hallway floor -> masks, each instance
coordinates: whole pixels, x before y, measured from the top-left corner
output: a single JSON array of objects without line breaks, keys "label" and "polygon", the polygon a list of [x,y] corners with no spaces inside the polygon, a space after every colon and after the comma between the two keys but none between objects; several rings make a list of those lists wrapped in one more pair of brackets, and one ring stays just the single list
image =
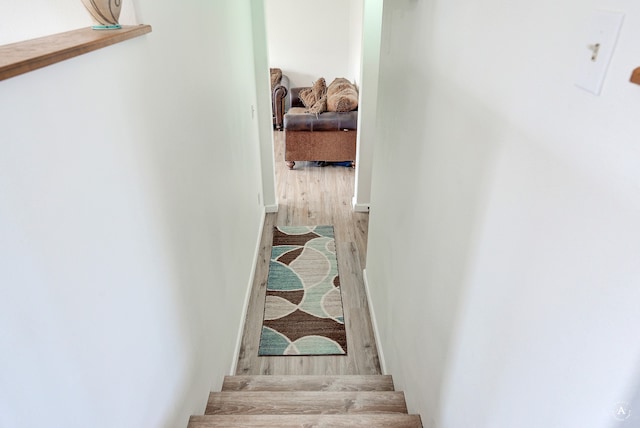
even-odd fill
[{"label": "hallway floor", "polygon": [[[296,162],[295,170],[289,170],[284,161],[284,132],[274,132],[276,187],[279,209],[279,213],[267,214],[264,227],[259,258],[252,290],[236,373],[238,375],[262,374],[273,375],[324,375],[357,374],[362,375],[381,374],[362,275],[366,254],[368,223],[368,213],[355,213],[352,208],[355,172],[352,168],[335,166],[319,167],[307,162]],[[299,357],[295,356],[257,357],[271,250],[272,230],[273,226],[296,225],[329,225],[334,225],[346,324],[348,347],[348,356],[325,356]]]}]

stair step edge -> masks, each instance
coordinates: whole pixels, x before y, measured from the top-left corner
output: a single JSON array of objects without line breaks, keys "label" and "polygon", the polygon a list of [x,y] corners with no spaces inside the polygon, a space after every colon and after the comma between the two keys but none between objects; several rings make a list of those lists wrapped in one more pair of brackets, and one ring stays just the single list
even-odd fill
[{"label": "stair step edge", "polygon": [[280,392],[275,394],[271,392],[212,392],[209,397],[205,414],[337,414],[408,413],[403,391],[396,391],[317,392],[313,391]]},{"label": "stair step edge", "polygon": [[303,375],[276,376],[270,375],[260,375],[254,376],[240,375],[238,376],[226,376],[223,383],[222,391],[394,391],[393,377],[389,375],[333,375],[329,376]]},{"label": "stair step edge", "polygon": [[190,418],[188,428],[211,428],[226,427],[230,428],[239,427],[250,428],[269,427],[292,428],[307,428],[311,427],[322,428],[370,428],[382,427],[393,428],[422,428],[420,415],[398,414],[372,415],[368,414],[360,414],[358,415],[216,415],[194,416]]}]

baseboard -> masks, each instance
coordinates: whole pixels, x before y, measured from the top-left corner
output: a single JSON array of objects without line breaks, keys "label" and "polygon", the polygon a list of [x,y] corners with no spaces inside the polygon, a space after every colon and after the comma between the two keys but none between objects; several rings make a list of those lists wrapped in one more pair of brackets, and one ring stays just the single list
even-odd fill
[{"label": "baseboard", "polygon": [[277,213],[279,208],[278,204],[273,204],[275,205],[266,205],[265,208],[265,212],[268,213]]},{"label": "baseboard", "polygon": [[[256,246],[252,263],[252,268],[247,289],[245,294],[245,298],[243,303],[240,326],[233,355],[232,365],[231,366],[229,375],[235,375],[237,367],[246,321],[249,302],[255,278],[256,269],[260,252],[261,244],[261,240],[263,232],[267,210],[266,206],[262,213],[257,239]],[[276,211],[277,213],[277,205],[275,205]]]},{"label": "baseboard", "polygon": [[366,297],[373,329],[374,335],[378,356],[380,363],[382,374],[388,374],[386,366],[386,362],[382,345],[380,338],[379,330],[377,320],[373,303],[371,298],[366,268],[363,271],[363,278],[365,289]]}]

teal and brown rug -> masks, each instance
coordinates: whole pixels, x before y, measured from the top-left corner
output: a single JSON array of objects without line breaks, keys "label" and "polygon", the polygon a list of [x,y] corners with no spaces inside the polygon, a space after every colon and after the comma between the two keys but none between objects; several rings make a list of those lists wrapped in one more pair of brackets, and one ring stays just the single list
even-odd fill
[{"label": "teal and brown rug", "polygon": [[268,277],[263,323],[259,349],[259,356],[292,355],[346,355],[347,345],[333,226],[274,227],[273,236],[273,244]]}]

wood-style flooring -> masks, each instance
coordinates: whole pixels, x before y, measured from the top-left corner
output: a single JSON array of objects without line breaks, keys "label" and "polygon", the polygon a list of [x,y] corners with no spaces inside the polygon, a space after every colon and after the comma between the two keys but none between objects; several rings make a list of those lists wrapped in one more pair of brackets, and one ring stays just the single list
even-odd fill
[{"label": "wood-style flooring", "polygon": [[[381,372],[362,276],[366,255],[368,224],[368,213],[353,212],[352,206],[355,172],[352,168],[335,166],[319,167],[307,162],[296,162],[295,170],[289,170],[284,161],[284,133],[276,131],[274,136],[276,187],[279,211],[266,216],[255,278],[250,298],[236,374],[244,375],[373,375]],[[334,225],[347,335],[348,356],[293,356],[259,357],[258,352],[272,240],[272,230],[273,226],[298,225]]]}]

